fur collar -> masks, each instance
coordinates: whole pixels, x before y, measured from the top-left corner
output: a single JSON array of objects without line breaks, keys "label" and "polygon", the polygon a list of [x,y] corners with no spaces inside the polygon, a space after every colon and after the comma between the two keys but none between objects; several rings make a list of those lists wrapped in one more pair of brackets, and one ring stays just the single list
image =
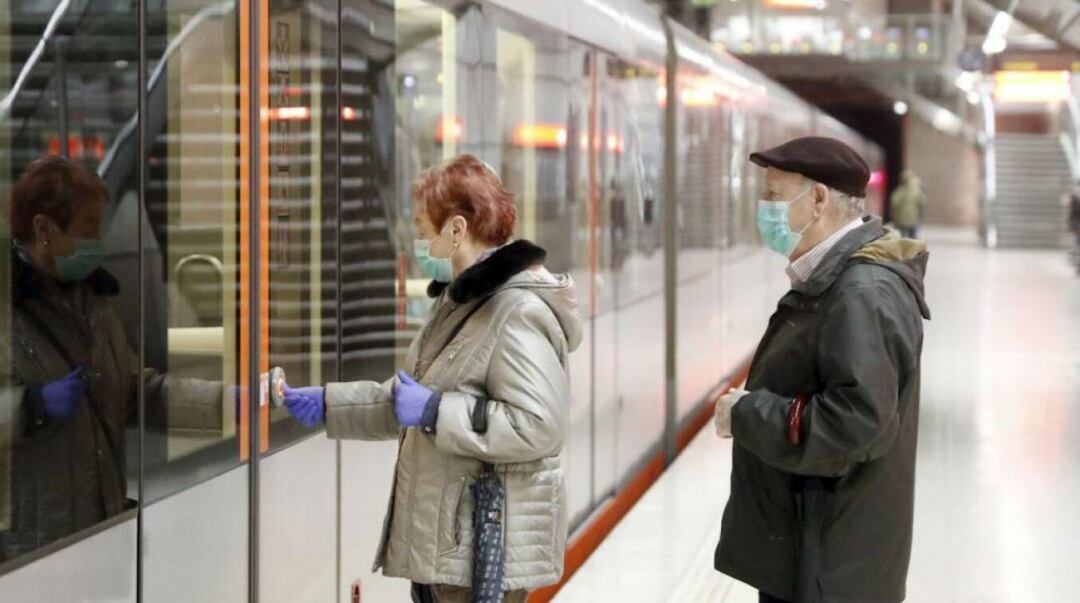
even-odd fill
[{"label": "fur collar", "polygon": [[522,271],[543,263],[547,255],[546,250],[528,241],[518,240],[495,251],[491,256],[467,269],[450,284],[432,281],[428,288],[428,295],[433,298],[440,296],[449,286],[449,296],[455,302],[461,304],[476,300],[492,293]]},{"label": "fur collar", "polygon": [[[12,253],[12,274],[13,296],[16,300],[31,298],[40,296],[44,290],[44,276],[15,249]],[[114,297],[119,294],[120,288],[119,281],[111,274],[103,268],[98,268],[83,281],[96,295],[106,297]]]}]

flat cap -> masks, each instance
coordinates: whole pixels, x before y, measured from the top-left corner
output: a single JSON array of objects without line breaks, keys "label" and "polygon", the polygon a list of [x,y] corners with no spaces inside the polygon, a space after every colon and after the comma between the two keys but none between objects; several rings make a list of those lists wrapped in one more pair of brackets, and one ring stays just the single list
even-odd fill
[{"label": "flat cap", "polygon": [[855,197],[862,198],[866,196],[866,188],[870,178],[870,171],[868,165],[859,154],[846,144],[838,140],[825,137],[805,137],[795,139],[771,149],[752,153],[748,159],[761,167],[772,167],[781,170],[800,174],[810,179]]}]

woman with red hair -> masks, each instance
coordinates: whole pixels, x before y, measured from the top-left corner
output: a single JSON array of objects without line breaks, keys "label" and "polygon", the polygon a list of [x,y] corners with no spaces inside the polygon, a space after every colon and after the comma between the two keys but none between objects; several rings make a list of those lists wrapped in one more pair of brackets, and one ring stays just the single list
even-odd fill
[{"label": "woman with red hair", "polygon": [[[309,426],[325,421],[329,438],[374,440],[399,439],[401,443],[390,504],[375,565],[386,575],[411,579],[413,601],[443,603],[502,599],[523,602],[530,590],[559,581],[562,571],[567,525],[564,479],[559,458],[568,425],[569,387],[566,359],[582,340],[573,283],[568,276],[550,274],[542,265],[547,252],[528,241],[510,241],[517,220],[514,200],[491,168],[472,155],[462,155],[424,172],[414,184],[416,242],[413,250],[420,268],[433,279],[428,292],[435,300],[430,319],[410,347],[403,370],[386,382],[333,383],[323,387],[285,388],[285,405],[298,420]],[[500,587],[496,599],[474,592],[474,554],[474,483],[493,472],[506,491],[500,511],[493,514],[501,523],[504,560],[497,569]]]}]

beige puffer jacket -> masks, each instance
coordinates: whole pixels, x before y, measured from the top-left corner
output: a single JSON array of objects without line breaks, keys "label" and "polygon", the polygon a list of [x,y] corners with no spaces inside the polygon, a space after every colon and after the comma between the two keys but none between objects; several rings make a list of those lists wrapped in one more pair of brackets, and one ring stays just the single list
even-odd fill
[{"label": "beige puffer jacket", "polygon": [[[393,490],[374,567],[389,575],[427,584],[470,586],[473,550],[471,483],[479,476],[482,460],[494,464],[507,492],[504,516],[505,590],[532,589],[556,582],[562,574],[567,525],[564,479],[559,458],[568,428],[569,390],[566,358],[581,342],[581,330],[574,288],[570,277],[552,275],[540,266],[546,252],[525,240],[507,245],[460,275],[447,290],[431,289],[438,296],[428,324],[410,347],[405,368],[425,385],[443,393],[435,435],[398,425],[392,399],[393,381],[328,384],[326,391],[326,430],[331,438],[401,439]],[[478,402],[487,404],[488,428],[482,435],[472,430],[471,413]]]}]

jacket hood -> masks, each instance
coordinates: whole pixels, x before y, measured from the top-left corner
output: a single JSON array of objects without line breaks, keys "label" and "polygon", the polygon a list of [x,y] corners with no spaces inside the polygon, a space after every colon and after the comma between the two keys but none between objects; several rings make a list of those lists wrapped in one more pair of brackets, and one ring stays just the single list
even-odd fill
[{"label": "jacket hood", "polygon": [[571,276],[563,274],[552,274],[542,265],[547,255],[546,250],[528,241],[519,240],[501,247],[484,260],[467,269],[449,284],[432,281],[428,288],[429,297],[437,297],[447,290],[450,298],[456,303],[463,304],[485,297],[505,288],[525,288],[531,290],[547,304],[555,315],[566,337],[571,351],[575,351],[582,341],[582,332],[576,288]]},{"label": "jacket hood", "polygon": [[853,261],[872,263],[885,267],[900,276],[914,294],[917,300],[924,319],[930,319],[930,311],[925,299],[924,281],[929,255],[926,243],[918,240],[904,238],[892,230],[887,230],[883,236],[862,246],[852,256]]}]

